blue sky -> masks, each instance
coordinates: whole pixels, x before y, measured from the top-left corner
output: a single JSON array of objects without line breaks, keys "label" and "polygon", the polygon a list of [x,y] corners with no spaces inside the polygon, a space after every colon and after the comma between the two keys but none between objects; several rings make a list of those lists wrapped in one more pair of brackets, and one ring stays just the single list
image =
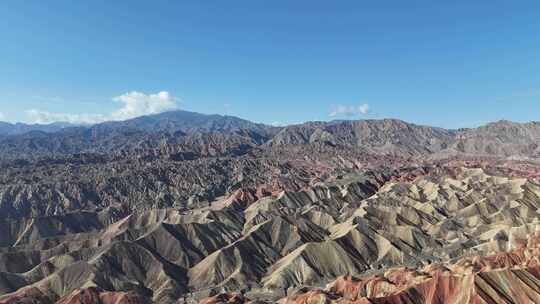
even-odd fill
[{"label": "blue sky", "polygon": [[454,128],[472,126],[503,118],[518,121],[540,120],[540,1],[324,1],[320,0],[270,1],[29,1],[5,0],[0,5],[0,116],[9,121],[94,120],[118,119],[178,107],[196,112],[228,114],[260,122],[285,124],[311,120],[354,119],[394,117],[417,123]]}]

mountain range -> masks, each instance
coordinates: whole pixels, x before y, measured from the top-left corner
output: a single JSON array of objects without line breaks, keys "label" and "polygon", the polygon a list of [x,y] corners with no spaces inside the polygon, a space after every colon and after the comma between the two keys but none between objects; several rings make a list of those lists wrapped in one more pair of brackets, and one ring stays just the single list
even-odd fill
[{"label": "mountain range", "polygon": [[395,119],[312,122],[280,127],[264,125],[234,117],[176,111],[83,127],[63,124],[43,125],[0,125],[0,267],[0,303],[119,303],[276,303],[533,303],[540,299],[540,255],[538,237],[540,226],[540,123],[495,122],[476,128],[451,130],[414,124]]},{"label": "mountain range", "polygon": [[254,147],[269,147],[311,144],[361,148],[376,153],[411,156],[428,155],[435,157],[447,157],[451,155],[463,154],[489,156],[537,157],[540,153],[538,142],[540,138],[540,122],[518,123],[507,121],[499,121],[476,128],[453,130],[417,125],[394,119],[348,121],[310,122],[282,127],[276,127],[255,123],[232,116],[208,115],[184,111],[173,111],[121,121],[103,123],[85,127],[60,123],[47,125],[39,125],[9,124],[0,126],[0,154],[5,158],[11,158],[22,153],[27,157],[65,155],[80,153],[109,153],[117,151],[129,151],[145,149],[153,149],[157,146],[187,146],[200,145],[212,141],[227,147],[231,139],[238,145]]},{"label": "mountain range", "polygon": [[0,136],[14,135],[18,135],[26,133],[33,131],[39,131],[46,132],[50,133],[58,131],[64,128],[75,126],[75,125],[69,123],[59,122],[47,124],[34,124],[16,123],[0,122]]}]

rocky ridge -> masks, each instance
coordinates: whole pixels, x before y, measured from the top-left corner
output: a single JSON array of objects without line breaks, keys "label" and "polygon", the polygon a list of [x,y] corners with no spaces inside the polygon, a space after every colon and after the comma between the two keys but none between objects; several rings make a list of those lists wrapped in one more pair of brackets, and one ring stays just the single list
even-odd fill
[{"label": "rocky ridge", "polygon": [[[53,133],[33,132],[0,137],[0,228],[5,232],[0,235],[0,303],[180,303],[206,298],[205,303],[230,303],[288,301],[300,303],[325,302],[392,303],[465,303],[518,302],[525,297],[536,299],[533,292],[509,274],[498,283],[479,283],[496,270],[526,269],[522,261],[534,261],[535,252],[532,244],[539,219],[540,169],[538,164],[540,127],[537,123],[520,124],[502,121],[474,129],[449,130],[415,125],[397,120],[316,122],[277,128],[225,116],[210,116],[180,111],[87,127],[68,127]],[[465,272],[458,270],[469,261],[481,263]],[[524,292],[518,295],[504,290],[508,284]],[[535,272],[527,269],[527,279],[535,281]]]},{"label": "rocky ridge", "polygon": [[90,288],[115,292],[129,290],[156,303],[172,303],[184,297],[201,298],[205,295],[225,291],[246,290],[257,297],[268,293],[277,300],[292,288],[323,285],[342,275],[362,276],[371,273],[375,274],[398,265],[414,268],[456,260],[464,256],[479,256],[510,250],[535,228],[540,219],[537,213],[540,193],[540,185],[536,180],[490,176],[480,169],[451,169],[441,168],[415,177],[392,180],[393,176],[376,173],[347,175],[298,191],[286,191],[262,198],[248,206],[231,197],[214,202],[208,206],[191,210],[161,209],[133,212],[111,207],[89,214],[72,213],[54,217],[45,217],[24,222],[6,221],[6,235],[0,257],[1,291],[6,294],[0,301],[37,294],[54,302],[71,295],[74,290]]}]

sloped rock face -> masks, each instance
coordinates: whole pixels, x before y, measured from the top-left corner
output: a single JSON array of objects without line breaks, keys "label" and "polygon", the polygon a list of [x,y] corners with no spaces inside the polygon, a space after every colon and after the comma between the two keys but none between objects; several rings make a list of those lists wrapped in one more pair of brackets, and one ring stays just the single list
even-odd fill
[{"label": "sloped rock face", "polygon": [[[389,176],[370,173],[330,184],[322,184],[313,189],[297,192],[283,192],[275,197],[267,197],[260,202],[261,208],[268,208],[268,212],[244,206],[236,195],[214,203],[209,206],[190,210],[162,209],[127,211],[121,208],[109,207],[101,211],[83,211],[56,216],[6,221],[7,232],[4,236],[4,247],[0,248],[0,289],[5,296],[0,296],[2,302],[23,299],[64,303],[107,301],[139,301],[137,296],[154,303],[172,303],[187,295],[194,296],[199,293],[246,289],[258,284],[272,265],[304,244],[322,242],[330,235],[327,227],[335,222],[332,216],[307,208],[322,204],[333,197],[340,199],[342,204],[354,199],[361,199],[373,194]],[[305,214],[295,212],[289,207],[273,212],[279,204],[307,209]],[[348,188],[351,194],[340,193]],[[126,289],[133,293],[122,294]]]},{"label": "sloped rock face", "polygon": [[38,290],[33,288],[23,290],[4,299],[0,303],[7,304],[32,304],[36,303],[45,304],[49,303],[62,304],[143,304],[150,303],[150,299],[144,297],[140,295],[130,292],[106,292],[97,288],[92,287],[88,288],[74,290],[69,294],[55,302]]},{"label": "sloped rock face", "polygon": [[84,304],[88,303],[103,304],[142,304],[151,302],[149,299],[139,295],[133,293],[119,292],[105,292],[95,288],[89,288],[85,289],[79,289],[74,291],[70,294],[57,301],[56,304]]},{"label": "sloped rock face", "polygon": [[334,303],[428,303],[432,304],[453,303],[538,303],[540,299],[540,291],[538,287],[540,280],[540,249],[538,241],[540,234],[536,232],[528,236],[527,245],[511,251],[484,257],[463,258],[455,264],[437,265],[430,265],[418,270],[403,268],[391,269],[380,275],[359,279],[351,277],[341,277],[323,289],[314,290],[300,293],[283,300],[284,303],[326,303],[330,301]]}]

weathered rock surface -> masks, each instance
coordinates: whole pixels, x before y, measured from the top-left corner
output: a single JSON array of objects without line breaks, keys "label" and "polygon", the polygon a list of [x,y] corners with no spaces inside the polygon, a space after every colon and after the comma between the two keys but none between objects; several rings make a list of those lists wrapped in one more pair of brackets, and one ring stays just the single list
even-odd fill
[{"label": "weathered rock surface", "polygon": [[[46,298],[53,303],[66,298],[77,299],[76,290],[91,288],[113,292],[130,291],[155,303],[172,303],[183,297],[201,297],[205,294],[246,290],[257,293],[270,292],[277,296],[292,288],[323,285],[343,275],[356,276],[381,272],[396,266],[421,268],[434,262],[447,263],[469,255],[481,256],[511,250],[522,245],[525,237],[535,231],[540,218],[537,212],[540,201],[540,183],[533,179],[487,175],[482,169],[445,168],[409,180],[375,173],[351,174],[315,184],[300,191],[286,191],[260,199],[249,205],[240,204],[233,198],[224,198],[205,207],[190,210],[160,209],[133,212],[111,207],[95,212],[82,211],[58,216],[12,222],[0,253],[0,289],[5,295],[0,300],[18,297],[22,291],[29,290],[33,296]],[[461,279],[455,282],[421,281],[429,289],[430,284],[470,284]],[[379,293],[375,287],[365,297]],[[384,291],[392,286],[381,283]],[[416,280],[423,276],[414,274]]]},{"label": "weathered rock surface", "polygon": [[539,263],[540,253],[539,232],[533,232],[525,239],[520,240],[524,242],[520,247],[510,251],[484,257],[479,256],[461,259],[455,263],[437,264],[429,265],[421,269],[399,268],[390,269],[383,274],[363,278],[341,277],[329,284],[323,289],[316,289],[308,291],[302,291],[281,301],[285,303],[366,303],[428,303],[432,304],[453,303],[538,303],[540,299],[540,290],[537,286],[540,282],[540,268]]},{"label": "weathered rock surface", "polygon": [[503,121],[474,129],[448,130],[414,125],[397,120],[317,122],[279,128],[266,126],[226,116],[208,116],[184,111],[88,127],[67,127],[53,133],[34,132],[0,137],[0,303],[181,303],[206,298],[203,303],[271,303],[279,300],[299,303],[523,303],[539,301],[537,228],[540,223],[540,168],[538,164],[540,131],[539,123],[519,124]]}]

